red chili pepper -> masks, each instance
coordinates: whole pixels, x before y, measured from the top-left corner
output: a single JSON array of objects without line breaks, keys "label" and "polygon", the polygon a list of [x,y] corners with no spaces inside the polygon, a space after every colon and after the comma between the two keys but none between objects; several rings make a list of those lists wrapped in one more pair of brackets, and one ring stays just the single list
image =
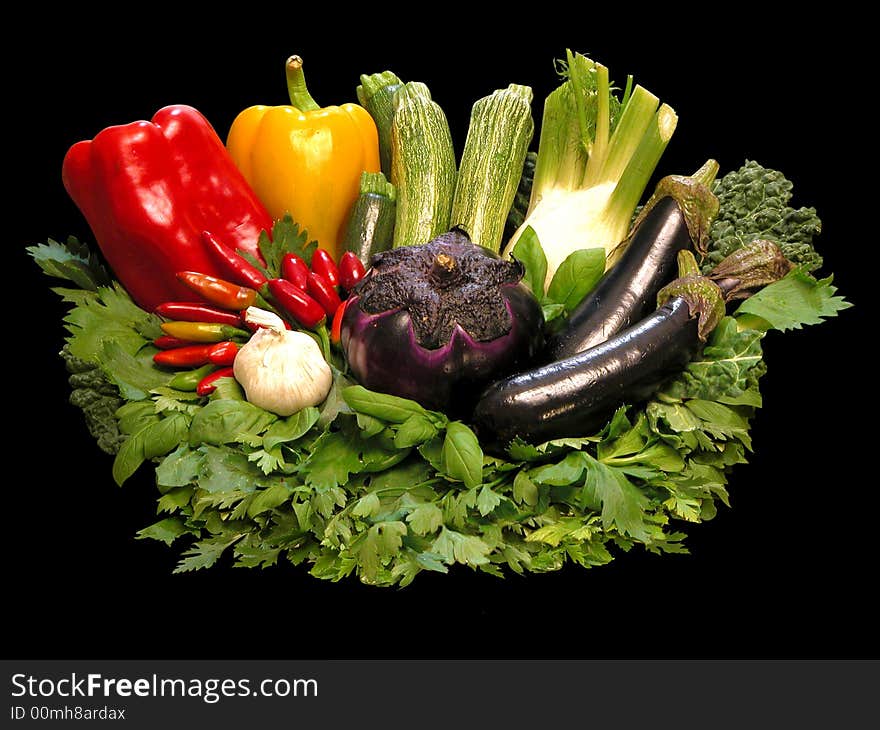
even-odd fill
[{"label": "red chili pepper", "polygon": [[295,254],[289,253],[282,258],[281,269],[282,277],[303,290],[307,288],[307,280],[309,269],[304,260]]},{"label": "red chili pepper", "polygon": [[254,289],[242,286],[205,274],[189,271],[182,271],[177,273],[177,278],[185,285],[208,301],[224,309],[239,311],[253,305],[256,299],[257,293]]},{"label": "red chili pepper", "polygon": [[225,367],[217,370],[204,377],[198,384],[196,388],[197,395],[204,396],[213,392],[216,388],[216,381],[223,377],[234,377],[233,367]]},{"label": "red chili pepper", "polygon": [[186,340],[168,335],[163,335],[153,340],[153,345],[161,349],[166,350],[192,345],[193,341]]},{"label": "red chili pepper", "polygon": [[183,302],[166,302],[156,306],[155,313],[168,319],[178,321],[191,321],[217,323],[237,327],[241,326],[241,319],[238,314],[199,303]]},{"label": "red chili pepper", "polygon": [[341,339],[341,326],[344,313],[347,302],[347,300],[341,302],[335,313],[333,318],[330,336],[331,342],[334,344],[339,344]]},{"label": "red chili pepper", "polygon": [[168,367],[198,367],[209,363],[209,354],[214,345],[208,344],[202,345],[190,345],[174,349],[161,351],[155,354],[153,359],[156,364]]},{"label": "red chili pepper", "polygon": [[324,278],[332,287],[338,286],[340,282],[339,273],[337,266],[329,252],[321,248],[317,248],[313,254],[311,262],[311,271]]},{"label": "red chili pepper", "polygon": [[237,343],[229,341],[218,343],[211,348],[208,355],[209,361],[213,364],[221,366],[232,366],[239,347]]},{"label": "red chili pepper", "polygon": [[333,317],[341,302],[339,295],[333,287],[325,278],[313,271],[309,273],[307,292],[321,305],[328,317]]},{"label": "red chili pepper", "polygon": [[220,241],[209,231],[203,231],[201,235],[202,241],[214,262],[229,279],[238,284],[260,290],[266,283],[266,276],[258,269],[231,248]]},{"label": "red chili pepper", "polygon": [[340,258],[339,267],[339,279],[341,287],[347,292],[351,292],[355,285],[362,279],[366,272],[364,265],[356,255],[352,252],[346,250]]},{"label": "red chili pepper", "polygon": [[281,307],[301,325],[312,330],[326,321],[326,314],[321,305],[305,292],[286,279],[271,279],[268,283],[270,293],[277,303]]}]

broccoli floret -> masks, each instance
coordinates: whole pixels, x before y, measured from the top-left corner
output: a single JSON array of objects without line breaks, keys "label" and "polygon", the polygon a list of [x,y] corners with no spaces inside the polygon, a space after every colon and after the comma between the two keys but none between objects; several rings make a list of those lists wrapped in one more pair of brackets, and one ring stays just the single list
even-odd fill
[{"label": "broccoli floret", "polygon": [[73,405],[83,411],[88,430],[103,451],[112,455],[116,455],[126,436],[119,431],[116,411],[124,402],[117,387],[109,381],[101,369],[90,363],[73,356],[66,344],[60,354],[70,375],[68,379],[72,390],[69,401]]},{"label": "broccoli floret", "polygon": [[768,239],[777,243],[787,259],[811,272],[821,267],[823,261],[812,245],[813,237],[821,233],[821,222],[814,207],[795,209],[789,206],[793,185],[780,172],[765,168],[753,161],[747,161],[739,170],[728,173],[715,183],[713,190],[719,199],[720,209],[710,231],[708,254],[702,265],[705,273],[732,252],[758,238]]}]

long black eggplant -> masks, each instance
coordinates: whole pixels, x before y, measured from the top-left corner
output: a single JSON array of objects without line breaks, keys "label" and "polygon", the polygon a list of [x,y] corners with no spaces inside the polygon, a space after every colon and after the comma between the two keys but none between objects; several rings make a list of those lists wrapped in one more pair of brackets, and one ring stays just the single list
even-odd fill
[{"label": "long black eggplant", "polygon": [[546,359],[552,361],[563,359],[598,345],[641,320],[655,308],[658,291],[676,277],[676,258],[679,251],[688,250],[704,253],[709,228],[718,210],[718,200],[708,188],[718,171],[718,162],[710,160],[691,177],[671,176],[663,178],[634,224],[632,233],[620,248],[621,253],[611,252],[611,267],[592,291],[573,309],[562,328],[548,339]]},{"label": "long black eggplant", "polygon": [[792,267],[775,245],[766,241],[756,241],[722,261],[708,277],[699,276],[694,257],[688,251],[678,255],[681,276],[660,292],[661,305],[654,313],[602,343],[582,352],[496,382],[483,392],[473,412],[472,424],[486,451],[502,457],[515,437],[536,445],[557,438],[582,436],[597,432],[620,405],[637,403],[650,397],[670,374],[680,371],[697,352],[708,335],[725,314],[725,302],[735,298],[743,298],[756,289],[784,276]]}]

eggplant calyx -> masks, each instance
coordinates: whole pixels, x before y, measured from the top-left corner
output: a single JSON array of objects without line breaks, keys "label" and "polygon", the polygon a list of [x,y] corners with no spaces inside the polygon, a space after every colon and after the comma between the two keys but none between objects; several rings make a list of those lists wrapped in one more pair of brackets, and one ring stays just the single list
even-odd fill
[{"label": "eggplant calyx", "polygon": [[683,214],[688,231],[696,249],[703,258],[707,253],[707,244],[710,227],[718,213],[720,205],[718,198],[712,192],[711,185],[718,170],[718,163],[714,160],[709,160],[691,176],[672,175],[662,178],[658,183],[653,194],[640,212],[632,227],[632,231],[636,230],[653,207],[663,198],[672,197],[678,204]]},{"label": "eggplant calyx", "polygon": [[795,267],[784,257],[779,247],[773,241],[758,239],[735,251],[716,265],[706,276],[719,285],[726,301],[748,298],[755,290],[779,280]]},{"label": "eggplant calyx", "polygon": [[524,270],[519,262],[503,260],[493,253],[471,242],[465,232],[454,228],[425,244],[401,247],[382,252],[373,256],[371,269],[358,286],[359,306],[363,312],[373,315],[402,311],[409,315],[417,343],[427,349],[438,349],[451,341],[452,334],[458,326],[475,342],[489,342],[509,333],[513,324],[511,312],[507,305],[510,287],[518,287]]},{"label": "eggplant calyx", "polygon": [[684,299],[687,304],[691,318],[698,317],[698,335],[701,341],[705,342],[710,334],[726,314],[724,295],[718,285],[706,277],[698,274],[688,273],[678,278],[658,292],[658,306],[661,306],[671,299],[677,297]]}]

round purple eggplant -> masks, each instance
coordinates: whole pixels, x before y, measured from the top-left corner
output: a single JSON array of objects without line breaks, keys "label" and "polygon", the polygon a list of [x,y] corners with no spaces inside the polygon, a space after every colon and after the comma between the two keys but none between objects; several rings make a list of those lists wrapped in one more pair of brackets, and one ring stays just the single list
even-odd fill
[{"label": "round purple eggplant", "polygon": [[496,254],[469,241],[467,235],[456,229],[422,245],[397,248],[374,255],[366,275],[356,286],[345,309],[340,330],[341,345],[353,375],[366,388],[415,400],[428,408],[442,410],[453,415],[468,412],[477,394],[489,383],[530,364],[542,346],[543,313],[537,300],[522,282],[523,268],[519,262],[502,260]]}]

